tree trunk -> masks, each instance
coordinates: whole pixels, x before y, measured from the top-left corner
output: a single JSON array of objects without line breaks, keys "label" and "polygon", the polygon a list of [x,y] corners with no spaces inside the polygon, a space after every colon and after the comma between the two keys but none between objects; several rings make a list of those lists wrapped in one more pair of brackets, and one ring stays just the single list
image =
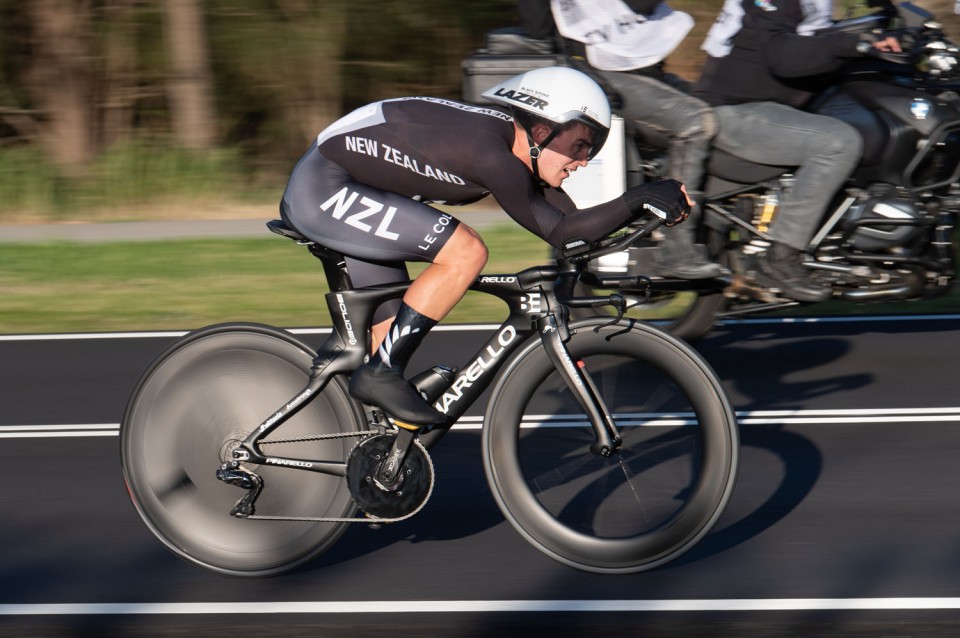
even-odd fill
[{"label": "tree trunk", "polygon": [[49,155],[67,174],[81,175],[95,154],[96,127],[93,99],[92,59],[90,49],[90,3],[85,0],[32,0],[27,4],[34,30],[33,56],[28,89],[46,118],[40,129],[40,138]]},{"label": "tree trunk", "polygon": [[103,62],[102,143],[106,146],[128,141],[133,137],[134,117],[134,109],[137,97],[138,65],[138,53],[136,45],[135,16],[134,0],[106,0],[104,6],[106,18],[103,46]]},{"label": "tree trunk", "polygon": [[215,120],[212,99],[212,75],[201,0],[165,0],[165,37],[169,68],[168,97],[174,134],[179,144],[185,148],[201,150],[212,149],[215,144]]},{"label": "tree trunk", "polygon": [[343,84],[342,79],[342,62],[345,45],[347,12],[347,0],[278,0],[277,5],[291,29],[290,48],[285,53],[285,63],[279,64],[275,74],[283,83],[285,98],[282,106],[286,119],[297,133],[296,143],[308,143],[324,128],[342,115]]}]

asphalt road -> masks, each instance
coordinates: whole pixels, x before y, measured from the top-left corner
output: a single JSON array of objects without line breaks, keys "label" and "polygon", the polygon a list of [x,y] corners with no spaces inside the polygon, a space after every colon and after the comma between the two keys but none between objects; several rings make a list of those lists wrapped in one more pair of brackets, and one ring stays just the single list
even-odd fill
[{"label": "asphalt road", "polygon": [[[651,572],[627,576],[599,576],[564,567],[534,550],[503,520],[484,482],[476,431],[453,432],[432,452],[439,482],[430,503],[414,519],[381,529],[353,526],[334,549],[295,573],[270,579],[235,579],[208,573],[172,555],[144,529],[125,494],[120,475],[116,429],[126,399],[140,372],[171,340],[165,335],[0,339],[0,467],[3,475],[0,569],[0,632],[4,635],[233,635],[244,629],[276,635],[378,635],[485,636],[504,635],[785,636],[947,636],[960,634],[960,505],[955,497],[960,479],[960,404],[956,364],[960,350],[960,317],[931,320],[735,324],[721,328],[697,346],[724,381],[741,421],[741,472],[733,500],[715,530],[680,560]],[[484,330],[435,331],[413,364],[465,359],[487,334]]]}]

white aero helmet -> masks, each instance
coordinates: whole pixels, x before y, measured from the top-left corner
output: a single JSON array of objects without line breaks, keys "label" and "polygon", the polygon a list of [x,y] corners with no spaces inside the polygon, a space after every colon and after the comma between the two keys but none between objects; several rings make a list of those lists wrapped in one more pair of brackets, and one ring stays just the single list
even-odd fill
[{"label": "white aero helmet", "polygon": [[[594,142],[589,155],[591,159],[600,151],[608,135],[611,121],[610,105],[602,88],[586,74],[572,68],[555,66],[535,69],[505,80],[482,93],[483,97],[495,103],[510,107],[517,114],[526,114],[555,123],[554,130],[539,146],[530,141],[532,158],[537,159],[541,149],[547,145],[566,123],[575,121],[583,123],[595,131]],[[530,136],[530,132],[521,116],[518,120]]]}]

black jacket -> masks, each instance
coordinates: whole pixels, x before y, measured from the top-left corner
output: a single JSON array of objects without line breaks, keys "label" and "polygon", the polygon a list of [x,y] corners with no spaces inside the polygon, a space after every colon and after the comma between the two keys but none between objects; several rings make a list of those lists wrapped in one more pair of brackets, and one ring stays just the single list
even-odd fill
[{"label": "black jacket", "polygon": [[694,94],[714,106],[764,101],[773,101],[797,107],[801,106],[850,58],[862,57],[857,50],[858,34],[831,32],[800,36],[796,30],[803,20],[801,0],[743,0],[744,16],[741,30],[732,39],[732,52],[723,58],[708,57],[700,78],[693,88]]}]

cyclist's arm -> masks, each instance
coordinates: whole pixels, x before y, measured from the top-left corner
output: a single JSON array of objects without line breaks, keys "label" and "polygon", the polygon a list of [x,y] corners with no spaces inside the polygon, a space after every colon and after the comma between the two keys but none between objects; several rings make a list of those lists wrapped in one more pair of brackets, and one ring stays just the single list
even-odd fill
[{"label": "cyclist's arm", "polygon": [[490,168],[491,178],[489,182],[491,193],[505,212],[522,226],[545,240],[554,247],[560,248],[570,240],[580,238],[590,241],[596,241],[626,225],[634,218],[622,196],[593,207],[580,210],[565,192],[548,187],[543,190],[536,187],[529,171],[519,159],[511,155],[505,159],[501,155],[497,166]]}]

